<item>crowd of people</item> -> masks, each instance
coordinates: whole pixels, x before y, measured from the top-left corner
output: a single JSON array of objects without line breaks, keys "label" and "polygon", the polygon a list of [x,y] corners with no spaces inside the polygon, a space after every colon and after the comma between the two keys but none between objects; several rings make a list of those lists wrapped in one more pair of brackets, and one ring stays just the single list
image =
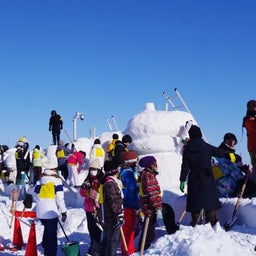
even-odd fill
[{"label": "crowd of people", "polygon": [[[4,167],[7,173],[6,177],[9,184],[21,185],[23,181],[21,175],[25,173],[34,189],[37,217],[41,220],[44,230],[42,241],[42,245],[47,256],[57,256],[57,226],[61,214],[61,221],[67,220],[67,209],[65,203],[63,182],[78,189],[79,193],[84,199],[84,209],[87,221],[90,243],[87,255],[99,256],[115,256],[120,245],[122,255],[129,255],[137,251],[142,251],[150,247],[155,237],[155,229],[157,220],[163,218],[163,206],[161,189],[157,179],[159,171],[156,158],[152,155],[140,156],[128,146],[133,142],[131,136],[126,134],[120,139],[118,134],[114,133],[107,147],[103,149],[100,139],[96,138],[89,152],[77,150],[74,144],[66,143],[60,139],[60,131],[63,127],[63,121],[56,111],[52,111],[49,123],[49,128],[53,136],[53,143],[56,147],[55,156],[57,160],[47,159],[39,145],[35,146],[30,155],[28,139],[24,136],[18,139],[14,154],[3,154]],[[224,136],[218,148],[204,141],[201,130],[198,126],[192,124],[188,131],[189,138],[186,139],[182,153],[182,162],[180,174],[180,191],[187,194],[186,211],[191,213],[191,226],[202,224],[205,217],[205,222],[214,225],[218,222],[216,215],[217,210],[221,208],[220,197],[235,197],[239,195],[242,185],[247,182],[247,191],[244,195],[250,197],[256,195],[256,101],[252,100],[247,103],[247,111],[242,123],[247,132],[248,149],[251,159],[252,169],[242,161],[241,157],[235,152],[236,136],[228,131]],[[77,178],[81,170],[88,170],[88,175],[81,184]],[[137,247],[134,242],[135,236],[140,234]],[[15,158],[15,165],[9,158]],[[8,152],[9,148],[5,148],[3,152]],[[137,231],[139,225],[141,233]]]}]

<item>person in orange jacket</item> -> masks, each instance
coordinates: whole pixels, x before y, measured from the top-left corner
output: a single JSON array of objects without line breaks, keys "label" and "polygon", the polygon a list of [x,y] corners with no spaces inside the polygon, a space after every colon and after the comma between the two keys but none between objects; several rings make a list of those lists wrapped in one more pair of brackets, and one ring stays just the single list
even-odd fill
[{"label": "person in orange jacket", "polygon": [[256,170],[256,100],[251,100],[247,102],[247,110],[246,114],[243,119],[243,124],[242,126],[246,129],[247,133],[247,146],[248,152],[250,156],[252,166],[254,173]]}]

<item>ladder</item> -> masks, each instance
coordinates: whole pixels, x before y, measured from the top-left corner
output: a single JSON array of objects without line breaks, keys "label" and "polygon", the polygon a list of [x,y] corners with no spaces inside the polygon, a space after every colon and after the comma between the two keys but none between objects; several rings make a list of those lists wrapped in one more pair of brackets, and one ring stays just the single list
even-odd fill
[{"label": "ladder", "polygon": [[110,118],[106,118],[106,121],[110,130],[111,131],[115,131],[113,130],[118,131],[118,129],[116,121],[114,115],[113,116],[112,114],[111,119]]},{"label": "ladder", "polygon": [[[163,94],[165,96],[167,100],[175,111],[179,108],[183,107],[186,111],[187,112],[191,114],[192,116],[192,114],[185,102],[178,91],[176,87],[174,90],[175,91],[175,95],[171,97],[167,94],[168,93],[164,91]],[[173,102],[173,99],[176,98],[177,96],[181,104],[177,105],[176,106]]]},{"label": "ladder", "polygon": [[[174,89],[175,95],[171,97],[164,91],[163,94],[172,107],[174,111],[177,111],[178,108],[184,108],[190,115],[191,113],[192,118],[193,120],[189,120],[187,122],[186,120],[185,127],[187,129],[191,128],[190,127],[193,123],[193,121],[194,119],[195,122],[195,119],[192,114],[182,97],[178,91],[177,88]],[[180,104],[179,105],[175,105],[173,102],[173,99],[177,97],[180,102]],[[207,142],[207,140],[203,133],[203,137],[206,142]]]}]

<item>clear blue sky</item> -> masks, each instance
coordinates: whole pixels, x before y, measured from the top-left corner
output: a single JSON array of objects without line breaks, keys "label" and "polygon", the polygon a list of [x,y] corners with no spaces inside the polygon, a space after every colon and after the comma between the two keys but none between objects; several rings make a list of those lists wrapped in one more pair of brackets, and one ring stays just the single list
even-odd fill
[{"label": "clear blue sky", "polygon": [[[246,147],[241,145],[246,143],[245,130],[241,141],[242,133],[241,122],[246,110],[246,101],[255,98],[256,62],[256,0],[218,0],[214,1],[194,0],[117,0],[91,1],[87,0],[65,1],[47,0],[41,1],[29,0],[0,0],[0,76],[1,110],[0,144],[14,146],[17,138],[25,134],[31,142],[31,148],[38,144],[46,148],[51,142],[51,133],[47,130],[50,111],[54,109],[63,116],[65,129],[72,135],[72,118],[77,111],[85,113],[85,121],[77,120],[77,137],[87,137],[95,125],[97,134],[108,131],[106,117],[115,116],[119,130],[124,130],[129,119],[134,115],[143,111],[146,102],[154,102],[157,110],[164,110],[166,101],[162,91],[167,91],[172,97],[174,87],[178,89],[209,142],[218,146],[226,132],[234,132],[238,139],[237,153],[247,154]],[[63,139],[68,140],[62,132]]]}]

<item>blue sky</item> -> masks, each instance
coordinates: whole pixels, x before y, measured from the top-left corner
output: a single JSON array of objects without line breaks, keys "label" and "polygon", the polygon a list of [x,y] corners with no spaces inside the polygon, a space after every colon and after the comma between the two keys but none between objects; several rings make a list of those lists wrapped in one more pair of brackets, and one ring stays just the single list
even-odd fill
[{"label": "blue sky", "polygon": [[[95,126],[98,135],[109,130],[105,118],[114,116],[120,131],[124,130],[131,117],[144,110],[146,102],[154,102],[157,110],[164,110],[166,101],[162,91],[166,91],[170,96],[174,95],[174,88],[177,88],[210,143],[218,146],[226,132],[234,132],[238,139],[237,152],[246,158],[246,133],[242,131],[241,122],[246,110],[246,104],[248,100],[255,98],[256,36],[255,32],[256,18],[256,2],[252,0],[219,0],[213,1],[197,0],[161,0],[157,1],[145,0],[64,1],[46,0],[42,1],[28,0],[19,1],[1,0],[0,5],[0,74],[1,110],[0,144],[14,146],[17,139],[25,134],[30,141],[32,149],[36,144],[46,147],[51,143],[51,134],[48,130],[48,122],[51,110],[55,109],[64,118],[64,127],[72,137],[73,125],[72,118],[77,111],[85,113],[85,121],[77,120],[77,137],[87,137]],[[68,141],[63,131],[62,138]]]}]

